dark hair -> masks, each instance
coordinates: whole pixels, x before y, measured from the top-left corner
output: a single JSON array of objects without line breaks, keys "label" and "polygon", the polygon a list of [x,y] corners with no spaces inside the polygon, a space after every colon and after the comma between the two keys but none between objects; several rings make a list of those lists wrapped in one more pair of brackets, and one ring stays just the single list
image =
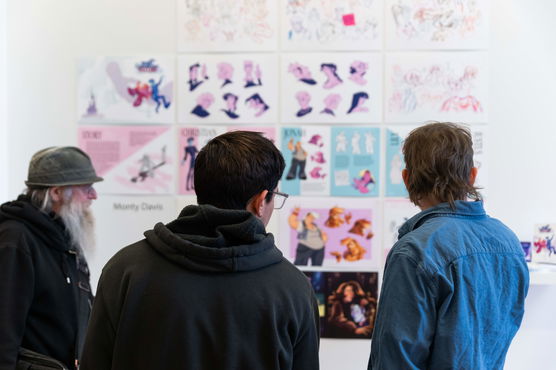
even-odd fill
[{"label": "dark hair", "polygon": [[227,93],[223,95],[223,99],[226,100],[230,97],[234,97],[237,103],[238,97],[238,96],[232,93]]},{"label": "dark hair", "polygon": [[473,167],[473,151],[471,134],[465,127],[452,123],[433,122],[417,128],[410,132],[403,145],[403,151],[405,163],[408,174],[407,184],[410,200],[417,205],[422,198],[430,195],[440,202],[448,202],[451,208],[455,209],[455,200],[464,200],[468,197],[475,200],[481,199],[478,189],[469,183],[471,171]]},{"label": "dark hair", "polygon": [[328,67],[328,68],[332,69],[332,72],[335,77],[341,82],[343,81],[336,72],[337,68],[338,67],[334,64],[330,63],[322,63],[321,66],[321,71],[322,71],[324,67]]},{"label": "dark hair", "polygon": [[[286,165],[283,156],[271,141],[258,132],[244,131],[233,131],[218,136],[209,141],[201,150],[196,158],[194,172],[194,183],[198,204],[210,204],[216,207],[226,209],[245,209],[250,198],[264,190],[272,191],[276,188]],[[267,203],[273,198],[270,192],[266,199]]]},{"label": "dark hair", "polygon": [[196,68],[200,67],[200,64],[199,63],[194,63],[196,64],[190,65],[189,70],[191,71],[193,68],[198,67]]},{"label": "dark hair", "polygon": [[352,112],[352,111],[357,105],[361,97],[362,99],[362,97],[368,100],[369,96],[366,92],[358,92],[353,95],[352,100],[351,106],[347,112],[348,114]]}]

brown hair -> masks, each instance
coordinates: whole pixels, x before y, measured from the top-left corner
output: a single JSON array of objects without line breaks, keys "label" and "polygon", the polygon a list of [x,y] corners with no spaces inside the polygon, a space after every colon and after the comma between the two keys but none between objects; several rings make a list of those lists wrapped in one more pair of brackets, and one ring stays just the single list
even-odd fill
[{"label": "brown hair", "polygon": [[473,165],[473,151],[471,134],[467,128],[453,123],[447,123],[433,122],[417,128],[410,132],[403,145],[403,151],[406,168],[408,173],[407,184],[410,200],[417,205],[422,198],[430,196],[441,202],[448,202],[451,208],[455,210],[455,201],[470,198],[476,200],[481,199],[478,189],[469,183],[470,176]]}]

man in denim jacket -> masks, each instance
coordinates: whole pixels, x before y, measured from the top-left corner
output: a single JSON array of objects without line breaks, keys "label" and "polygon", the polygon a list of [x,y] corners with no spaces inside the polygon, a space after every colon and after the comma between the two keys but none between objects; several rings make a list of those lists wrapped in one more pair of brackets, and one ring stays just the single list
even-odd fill
[{"label": "man in denim jacket", "polygon": [[467,129],[451,123],[432,123],[413,130],[405,141],[403,150],[406,167],[402,174],[411,201],[423,210],[406,222],[399,231],[399,238],[387,258],[368,369],[502,369],[508,348],[521,323],[529,281],[528,271],[519,242],[514,233],[499,221],[486,215],[480,196],[473,185],[477,174],[477,168],[473,167],[473,153],[471,136]]}]

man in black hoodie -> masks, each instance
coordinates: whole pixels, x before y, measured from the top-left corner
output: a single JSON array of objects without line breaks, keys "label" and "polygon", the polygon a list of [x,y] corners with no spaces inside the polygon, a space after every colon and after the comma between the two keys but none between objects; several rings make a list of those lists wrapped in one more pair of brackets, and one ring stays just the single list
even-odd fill
[{"label": "man in black hoodie", "polygon": [[273,235],[264,230],[274,210],[282,206],[287,196],[276,190],[285,166],[283,157],[271,141],[254,132],[237,131],[221,135],[211,140],[199,153],[195,163],[194,182],[198,204],[185,207],[176,220],[166,225],[159,223],[144,234],[146,238],[121,250],[105,266],[100,280],[83,354],[81,370],[118,369],[267,369],[318,369],[318,311],[316,299],[307,278],[295,267],[285,259],[275,245]]},{"label": "man in black hoodie", "polygon": [[88,269],[83,251],[92,247],[94,232],[94,222],[89,207],[91,203],[97,196],[92,184],[103,180],[96,174],[88,155],[76,147],[51,147],[37,152],[32,158],[29,167],[26,192],[16,200],[0,205],[0,369],[15,369],[20,348],[24,348],[50,357],[61,362],[70,369],[74,369],[83,344],[92,301]]}]

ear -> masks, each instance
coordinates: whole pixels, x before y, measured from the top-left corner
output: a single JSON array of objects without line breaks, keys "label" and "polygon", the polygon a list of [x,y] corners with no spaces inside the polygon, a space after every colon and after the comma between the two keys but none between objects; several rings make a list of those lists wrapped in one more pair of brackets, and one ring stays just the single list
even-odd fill
[{"label": "ear", "polygon": [[472,167],[470,172],[469,183],[472,187],[473,186],[476,180],[476,179],[478,172],[478,168],[476,167]]},{"label": "ear", "polygon": [[409,174],[407,169],[403,169],[402,172],[402,178],[404,182],[406,188],[407,190],[408,186]]},{"label": "ear", "polygon": [[53,202],[56,203],[63,201],[64,196],[63,194],[64,190],[63,187],[59,186],[54,186],[49,189],[50,196]]},{"label": "ear", "polygon": [[249,211],[259,218],[263,216],[264,211],[264,207],[266,203],[265,199],[268,193],[268,190],[264,190],[252,197],[250,202],[249,202],[247,206],[247,210]]}]

